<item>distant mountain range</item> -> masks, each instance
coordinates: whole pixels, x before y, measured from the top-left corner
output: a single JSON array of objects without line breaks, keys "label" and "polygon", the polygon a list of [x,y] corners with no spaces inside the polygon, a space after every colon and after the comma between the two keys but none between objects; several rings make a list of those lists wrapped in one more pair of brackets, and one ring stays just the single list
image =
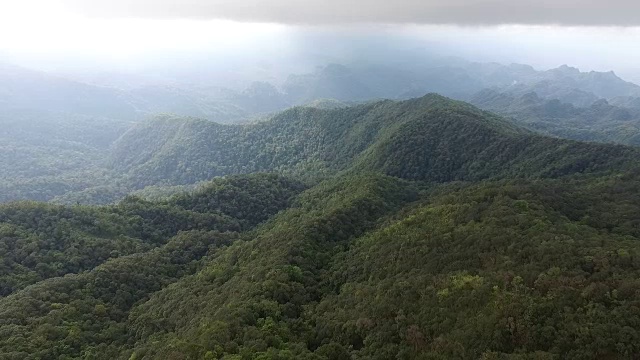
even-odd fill
[{"label": "distant mountain range", "polygon": [[602,98],[622,107],[637,107],[640,102],[640,87],[617,77],[614,73],[583,72],[565,65],[548,71],[538,71],[527,65],[502,65],[494,63],[474,63],[457,59],[448,65],[438,63],[405,69],[390,65],[330,64],[308,74],[292,75],[282,84],[256,82],[246,89],[239,91],[226,88],[195,88],[188,85],[141,82],[139,86],[129,85],[125,88],[91,85],[10,65],[0,65],[0,109],[7,111],[14,109],[32,109],[127,120],[138,120],[155,113],[171,113],[202,118],[218,122],[230,122],[245,121],[293,106],[306,104],[319,99],[334,99],[340,101],[365,101],[379,99],[405,99],[419,97],[432,92],[462,100],[470,100],[480,91],[489,89],[515,97],[534,92],[545,100],[557,100],[579,107],[587,107]]},{"label": "distant mountain range", "polygon": [[159,84],[146,84],[139,87],[124,89],[102,86],[91,85],[15,66],[0,65],[0,113],[7,114],[16,111],[33,110],[132,121],[138,121],[155,114],[165,112],[197,117],[223,122],[236,121],[246,121],[258,114],[288,107],[278,96],[274,96],[275,88],[268,84],[258,83],[241,92],[218,88],[196,89]]},{"label": "distant mountain range", "polygon": [[587,106],[581,107],[555,99],[544,99],[535,92],[526,93],[521,95],[493,90],[484,90],[473,96],[469,102],[484,109],[503,115],[528,128],[538,132],[559,137],[585,141],[592,141],[618,143],[633,145],[640,145],[640,107],[612,105],[619,103],[618,98],[608,101],[604,99],[599,99]]}]

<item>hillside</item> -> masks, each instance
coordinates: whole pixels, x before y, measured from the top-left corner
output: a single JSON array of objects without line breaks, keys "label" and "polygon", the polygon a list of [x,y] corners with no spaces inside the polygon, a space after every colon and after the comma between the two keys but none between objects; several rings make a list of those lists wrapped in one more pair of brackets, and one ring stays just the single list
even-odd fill
[{"label": "hillside", "polygon": [[373,65],[365,63],[341,64],[331,64],[318,68],[314,73],[291,75],[281,88],[290,103],[299,104],[322,98],[332,98],[343,101],[358,101],[378,98],[405,99],[422,96],[426,93],[434,92],[462,100],[467,100],[481,90],[490,89],[519,96],[531,92],[535,92],[545,99],[556,99],[581,107],[588,106],[599,99],[632,98],[640,97],[640,86],[624,80],[612,72],[582,72],[578,69],[564,65],[554,69],[539,71],[528,65],[516,64],[506,65],[495,63],[477,63],[455,58],[444,60],[400,65]]},{"label": "hillside", "polygon": [[28,285],[46,279],[89,270],[112,258],[148,251],[160,246],[180,232],[205,227],[223,232],[245,230],[259,223],[286,206],[292,196],[303,190],[303,184],[275,176],[255,174],[250,176],[221,179],[206,183],[194,192],[176,195],[165,201],[149,202],[134,196],[128,197],[118,204],[106,207],[62,206],[31,202],[0,205],[0,231],[5,251],[1,258],[4,265],[0,269],[0,296],[5,296]]},{"label": "hillside", "polygon": [[107,155],[112,143],[132,126],[132,122],[98,117],[91,117],[74,114],[29,110],[16,110],[12,111],[0,111],[0,187],[0,202],[25,199],[47,201],[58,195],[108,183],[111,177],[105,168]]},{"label": "hillside", "polygon": [[123,201],[107,206],[57,205],[29,202],[0,205],[0,357],[13,360],[46,359],[390,359],[482,358],[487,359],[577,359],[632,358],[638,353],[639,252],[640,173],[637,148],[566,140],[539,135],[468,104],[433,94],[406,101],[385,100],[350,106],[295,107],[263,121],[244,125],[225,125],[197,119],[162,116],[133,126],[101,153],[109,154],[102,185],[66,195]]},{"label": "hillside", "polygon": [[483,90],[470,99],[471,103],[486,110],[492,111],[512,119],[519,124],[537,132],[558,137],[579,140],[627,144],[636,146],[640,144],[640,108],[629,102],[623,104],[621,99],[608,101],[603,99],[592,101],[587,106],[581,107],[555,99],[551,100],[544,99],[534,92],[521,95],[514,95],[493,90]]},{"label": "hillside", "polygon": [[[117,201],[133,191],[162,193],[164,188],[193,184],[220,176],[258,172],[278,172],[312,182],[343,172],[378,172],[407,179],[439,182],[456,180],[473,181],[492,178],[519,177],[556,177],[573,173],[589,172],[598,173],[635,167],[636,150],[625,147],[582,143],[544,137],[516,126],[511,122],[467,104],[430,93],[422,98],[403,101],[382,100],[350,105],[326,101],[289,109],[253,123],[241,125],[220,124],[200,119],[161,115],[140,123],[67,114],[45,113],[25,110],[0,117],[3,129],[0,133],[5,151],[0,158],[5,170],[0,176],[0,202],[26,199],[67,204],[109,204]],[[569,106],[546,106],[545,101],[538,98],[530,105],[522,100],[524,111],[509,112],[514,99],[498,94],[481,105],[501,104],[497,99],[506,99],[504,114],[521,120],[520,115],[531,114],[531,123],[522,122],[526,127],[553,135],[584,140],[608,139],[605,134],[627,134],[630,143],[634,137],[631,128],[621,123],[619,131],[602,128],[597,139],[568,131],[562,126],[542,126],[544,112],[560,111],[561,116],[584,116],[591,114]],[[625,112],[605,102],[592,105],[594,123],[602,113],[615,119]],[[545,120],[552,125],[555,118]]]},{"label": "hillside", "polygon": [[351,169],[358,171],[374,171],[407,179],[430,181],[475,180],[495,177],[532,176],[555,177],[571,173],[608,171],[632,166],[638,151],[631,148],[581,143],[544,137],[523,130],[496,116],[464,103],[454,101],[434,94],[417,99],[397,102],[387,100],[344,108],[330,109],[299,107],[285,111],[264,122],[242,126],[224,125],[193,119],[161,117],[134,127],[117,141],[112,152],[111,163],[116,171],[127,175],[135,187],[160,183],[187,184],[217,176],[260,171],[280,171],[294,175],[311,177],[328,175]]},{"label": "hillside", "polygon": [[[637,175],[563,179],[501,181],[428,187],[381,175],[366,174],[337,177],[306,191],[285,204],[285,210],[250,232],[222,232],[226,221],[200,222],[147,252],[113,258],[87,272],[41,281],[1,299],[0,352],[7,359],[63,358],[124,359],[206,359],[265,358],[269,359],[508,358],[576,359],[631,358],[639,351],[635,326],[640,320],[637,310],[638,232],[637,222],[639,179]],[[226,210],[225,197],[213,186],[210,191],[170,202],[194,211],[218,213],[232,222],[243,203]],[[265,180],[276,186],[247,197],[247,205],[287,183],[273,178],[255,178],[239,191],[251,190]],[[158,205],[129,200],[118,206],[151,209]],[[251,214],[270,204],[269,200],[253,206]],[[198,205],[212,203],[206,198],[221,200],[205,210]]]},{"label": "hillside", "polygon": [[[625,179],[626,186],[616,197],[608,198],[621,180],[611,179],[598,183],[545,181],[541,182],[488,183],[470,187],[440,189],[408,207],[397,206],[403,189],[411,188],[390,179],[346,180],[341,186],[323,188],[330,204],[320,208],[330,209],[343,188],[354,193],[341,202],[343,210],[319,215],[310,229],[305,221],[289,222],[299,210],[292,209],[261,230],[251,242],[235,244],[198,273],[157,294],[133,312],[130,321],[137,338],[133,353],[135,358],[150,359],[167,354],[189,358],[230,356],[263,356],[269,358],[343,359],[354,358],[495,358],[536,356],[540,358],[628,358],[638,351],[633,325],[640,319],[635,311],[637,233],[632,215],[633,198],[623,199],[637,189],[637,180]],[[380,216],[384,219],[362,228],[364,219]],[[163,316],[165,332],[158,333],[158,318]],[[580,199],[579,205],[562,202],[576,196]],[[581,326],[588,326],[592,332],[580,332]],[[565,192],[567,196],[558,199],[556,194]]]}]

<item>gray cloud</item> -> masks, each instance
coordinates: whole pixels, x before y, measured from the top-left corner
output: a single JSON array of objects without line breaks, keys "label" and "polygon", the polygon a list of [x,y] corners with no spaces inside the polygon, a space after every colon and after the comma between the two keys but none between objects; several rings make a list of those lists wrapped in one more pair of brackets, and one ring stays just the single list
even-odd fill
[{"label": "gray cloud", "polygon": [[57,0],[72,10],[90,16],[114,17],[173,18],[206,19],[227,19],[239,21],[284,23],[289,24],[315,24],[396,23],[478,25],[521,24],[542,25],[544,24],[604,26],[640,26],[640,1],[634,0],[432,0]]}]

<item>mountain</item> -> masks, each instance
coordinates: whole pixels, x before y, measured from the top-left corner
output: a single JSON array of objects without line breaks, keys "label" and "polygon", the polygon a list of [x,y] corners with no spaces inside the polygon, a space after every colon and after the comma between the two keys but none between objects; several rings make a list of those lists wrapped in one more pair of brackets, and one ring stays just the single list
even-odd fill
[{"label": "mountain", "polygon": [[[193,358],[210,356],[263,356],[268,358],[371,359],[440,357],[459,358],[624,358],[637,352],[632,325],[638,318],[634,311],[637,267],[631,259],[637,251],[633,221],[613,218],[632,215],[625,207],[632,203],[619,196],[595,205],[622,183],[611,178],[602,183],[558,181],[495,183],[459,188],[443,188],[407,207],[409,187],[389,178],[344,180],[304,194],[300,199],[326,210],[313,219],[304,215],[308,207],[289,209],[263,228],[250,242],[236,244],[217,256],[195,276],[178,281],[175,285],[160,291],[132,312],[128,320],[137,345],[120,356],[147,359],[173,354]],[[624,195],[637,186],[637,181],[622,181]],[[319,190],[329,204],[324,205],[305,199],[318,196]],[[572,197],[578,195],[579,205],[571,204]],[[585,325],[594,331],[580,331]],[[612,272],[625,274],[618,278]]]},{"label": "mountain", "polygon": [[131,120],[139,117],[139,111],[131,102],[126,93],[112,88],[93,86],[65,79],[60,77],[19,67],[0,63],[0,109],[3,113],[17,109],[28,109],[40,111],[46,111],[78,114],[88,116],[93,116]]},{"label": "mountain", "polygon": [[305,188],[300,183],[272,175],[257,174],[244,177],[232,177],[211,181],[194,192],[177,195],[166,201],[152,203],[133,196],[127,198],[117,205],[102,207],[64,206],[35,203],[15,203],[0,206],[3,245],[13,257],[4,257],[3,268],[0,274],[0,296],[5,296],[39,281],[91,269],[112,258],[148,251],[162,245],[179,232],[205,226],[221,231],[235,231],[251,228],[288,205],[291,198]]},{"label": "mountain", "polygon": [[[17,110],[48,112],[126,121],[137,121],[161,113],[168,113],[194,117],[222,123],[244,123],[262,119],[292,106],[302,106],[323,99],[349,103],[389,99],[403,100],[418,97],[433,92],[461,100],[474,102],[478,93],[486,90],[497,91],[515,99],[534,93],[545,100],[557,100],[581,108],[588,108],[602,98],[621,108],[639,109],[635,100],[640,97],[640,87],[621,79],[612,72],[582,72],[566,65],[546,71],[538,71],[530,66],[516,64],[476,63],[458,59],[450,59],[416,64],[375,64],[363,63],[341,64],[334,63],[321,66],[311,73],[292,74],[282,83],[277,85],[265,82],[254,82],[244,89],[197,86],[185,83],[154,80],[132,81],[137,84],[124,84],[121,79],[114,79],[111,86],[97,86],[10,65],[0,65],[0,113],[11,114]],[[589,122],[580,123],[580,117],[573,117],[576,129],[583,132],[590,132]],[[600,138],[594,135],[593,140],[610,141],[620,129]],[[625,140],[613,139],[618,142],[631,143]],[[562,136],[559,130],[553,134]],[[492,105],[487,110],[496,110]],[[565,129],[568,134],[573,129]]]},{"label": "mountain", "polygon": [[566,87],[570,86],[595,95],[601,98],[613,98],[623,96],[631,96],[640,94],[640,86],[623,80],[616,75],[613,71],[605,72],[600,72],[592,71],[584,73],[575,68],[564,65],[556,69],[549,70],[542,75],[550,81],[554,80],[566,82]]},{"label": "mountain", "polygon": [[529,93],[519,96],[492,90],[484,90],[475,95],[470,102],[479,107],[509,117],[518,123],[534,131],[563,138],[587,141],[618,143],[630,145],[640,145],[640,108],[622,105],[613,105],[619,103],[614,100],[610,102],[603,99],[598,100],[585,107],[578,107],[556,99],[550,100],[542,98],[536,93]]},{"label": "mountain", "polygon": [[169,184],[187,184],[217,176],[264,171],[277,171],[297,175],[315,176],[353,169],[360,171],[374,171],[409,179],[432,181],[477,180],[499,176],[559,176],[569,172],[595,171],[629,166],[637,151],[631,148],[581,143],[543,137],[523,130],[498,117],[461,102],[431,94],[418,99],[403,101],[383,101],[343,108],[325,110],[311,107],[298,107],[283,112],[266,121],[247,125],[223,125],[195,119],[165,116],[138,125],[127,132],[115,143],[110,160],[114,171],[127,175],[135,186],[145,186],[163,182]]},{"label": "mountain", "polygon": [[[187,186],[219,176],[274,171],[313,181],[342,172],[378,172],[407,179],[426,181],[473,181],[498,177],[555,177],[574,172],[599,172],[632,167],[637,152],[632,148],[580,143],[544,137],[520,128],[505,120],[467,104],[431,94],[421,98],[403,101],[384,100],[355,105],[297,107],[278,113],[263,121],[238,125],[220,124],[204,120],[164,115],[139,123],[131,123],[63,115],[58,122],[70,124],[75,130],[64,131],[65,127],[29,129],[28,123],[40,121],[37,113],[24,116],[17,127],[7,126],[4,163],[6,171],[0,179],[0,201],[27,199],[69,204],[108,204],[144,188]],[[616,116],[617,112],[602,104],[599,110],[594,110],[594,119],[605,113]],[[541,131],[545,129],[529,124],[530,128]],[[12,136],[25,139],[19,144]],[[151,190],[162,195],[164,189]],[[570,114],[577,114],[570,106]],[[49,141],[40,141],[47,135]]]},{"label": "mountain", "polygon": [[640,86],[623,80],[613,72],[582,72],[576,68],[563,65],[557,68],[544,71],[537,71],[530,67],[523,65],[514,65],[508,66],[496,64],[472,64],[465,67],[472,77],[483,79],[483,87],[495,89],[504,92],[520,95],[533,92],[546,99],[557,99],[578,106],[587,106],[597,99],[610,99],[625,96],[637,96],[640,92]]},{"label": "mountain", "polygon": [[[640,230],[640,172],[637,147],[589,143],[542,136],[471,105],[432,94],[403,102],[387,100],[349,106],[302,106],[281,112],[262,122],[234,126],[166,115],[134,125],[102,152],[106,179],[117,180],[114,188],[125,193],[152,185],[138,192],[156,200],[130,195],[113,205],[93,206],[17,202],[0,205],[0,353],[2,359],[387,359],[391,358],[578,359],[633,358],[640,351],[636,326],[639,322]],[[532,94],[516,101],[532,110],[571,115],[577,108],[558,102],[538,110],[546,101]],[[85,188],[106,196],[114,193],[105,179],[100,188]],[[496,103],[513,104],[503,93],[495,93]],[[611,105],[599,101],[593,110],[606,111]]]},{"label": "mountain", "polygon": [[[135,254],[112,251],[108,260],[88,271],[38,281],[33,285],[18,288],[0,300],[0,354],[9,359],[80,357],[99,359],[214,358],[346,359],[353,358],[548,358],[587,359],[632,357],[639,350],[634,325],[637,321],[638,231],[637,222],[639,177],[632,173],[598,177],[505,180],[466,184],[456,183],[434,186],[373,174],[348,175],[327,180],[299,194],[301,187],[278,177],[237,177],[228,184],[220,180],[208,190],[157,204],[130,198],[116,207],[96,208],[49,207],[45,223],[33,223],[34,205],[17,204],[0,209],[3,221],[3,235],[16,238],[9,253],[19,259],[28,242],[18,240],[25,229],[35,232],[52,226],[59,239],[78,239],[74,232],[80,230],[101,234],[133,232],[117,244]],[[27,265],[40,260],[37,275],[51,264],[60,268],[48,252],[42,251],[43,256],[21,260]],[[257,213],[271,219],[255,228],[251,219],[244,228],[234,224]],[[65,250],[78,265],[78,248],[90,255],[101,247],[69,247]],[[157,237],[154,244],[135,239],[146,232]],[[146,251],[127,245],[126,241],[156,248]],[[106,218],[96,230],[94,213]],[[88,236],[84,244],[96,244]],[[286,208],[274,217],[274,210]],[[133,229],[117,227],[125,223]]]},{"label": "mountain", "polygon": [[532,66],[517,64],[505,65],[494,63],[477,63],[454,59],[447,64],[440,62],[420,66],[404,67],[363,64],[331,64],[318,68],[314,73],[290,76],[281,88],[293,104],[299,104],[322,98],[331,98],[343,101],[360,101],[378,98],[403,99],[419,97],[431,91],[465,101],[481,90],[491,89],[517,96],[533,92],[546,99],[556,99],[581,107],[588,106],[599,99],[611,99],[625,97],[638,97],[640,93],[640,86],[623,80],[612,72],[584,72],[566,65],[546,71],[537,71]]}]

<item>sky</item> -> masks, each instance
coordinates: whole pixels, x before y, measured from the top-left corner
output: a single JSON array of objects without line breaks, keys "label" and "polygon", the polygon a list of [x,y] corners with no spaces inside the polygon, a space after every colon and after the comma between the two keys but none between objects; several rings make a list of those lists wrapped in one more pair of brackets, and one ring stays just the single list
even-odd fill
[{"label": "sky", "polygon": [[[47,4],[79,14],[95,17],[129,17],[167,19],[181,18],[186,19],[227,19],[248,22],[262,22],[288,24],[313,24],[317,25],[353,23],[366,23],[488,25],[520,24],[539,25],[554,25],[629,26],[640,25],[640,20],[637,15],[640,10],[640,3],[633,0],[434,0],[307,0],[303,1],[297,0],[18,0],[36,12],[38,7]],[[10,4],[19,1],[2,0]]]},{"label": "sky", "polygon": [[308,59],[315,57],[327,61],[355,58],[375,47],[382,53],[404,50],[426,49],[436,54],[459,56],[475,61],[517,62],[530,64],[541,70],[567,64],[585,70],[614,71],[631,80],[640,82],[640,39],[640,2],[615,0],[536,0],[393,0],[116,0],[0,0],[0,56],[9,61],[47,70],[74,69],[97,67],[132,70],[176,66],[201,62],[240,63],[253,59],[260,63],[284,62],[281,71],[290,70],[303,71],[304,66],[295,69],[294,64],[313,65]]}]

